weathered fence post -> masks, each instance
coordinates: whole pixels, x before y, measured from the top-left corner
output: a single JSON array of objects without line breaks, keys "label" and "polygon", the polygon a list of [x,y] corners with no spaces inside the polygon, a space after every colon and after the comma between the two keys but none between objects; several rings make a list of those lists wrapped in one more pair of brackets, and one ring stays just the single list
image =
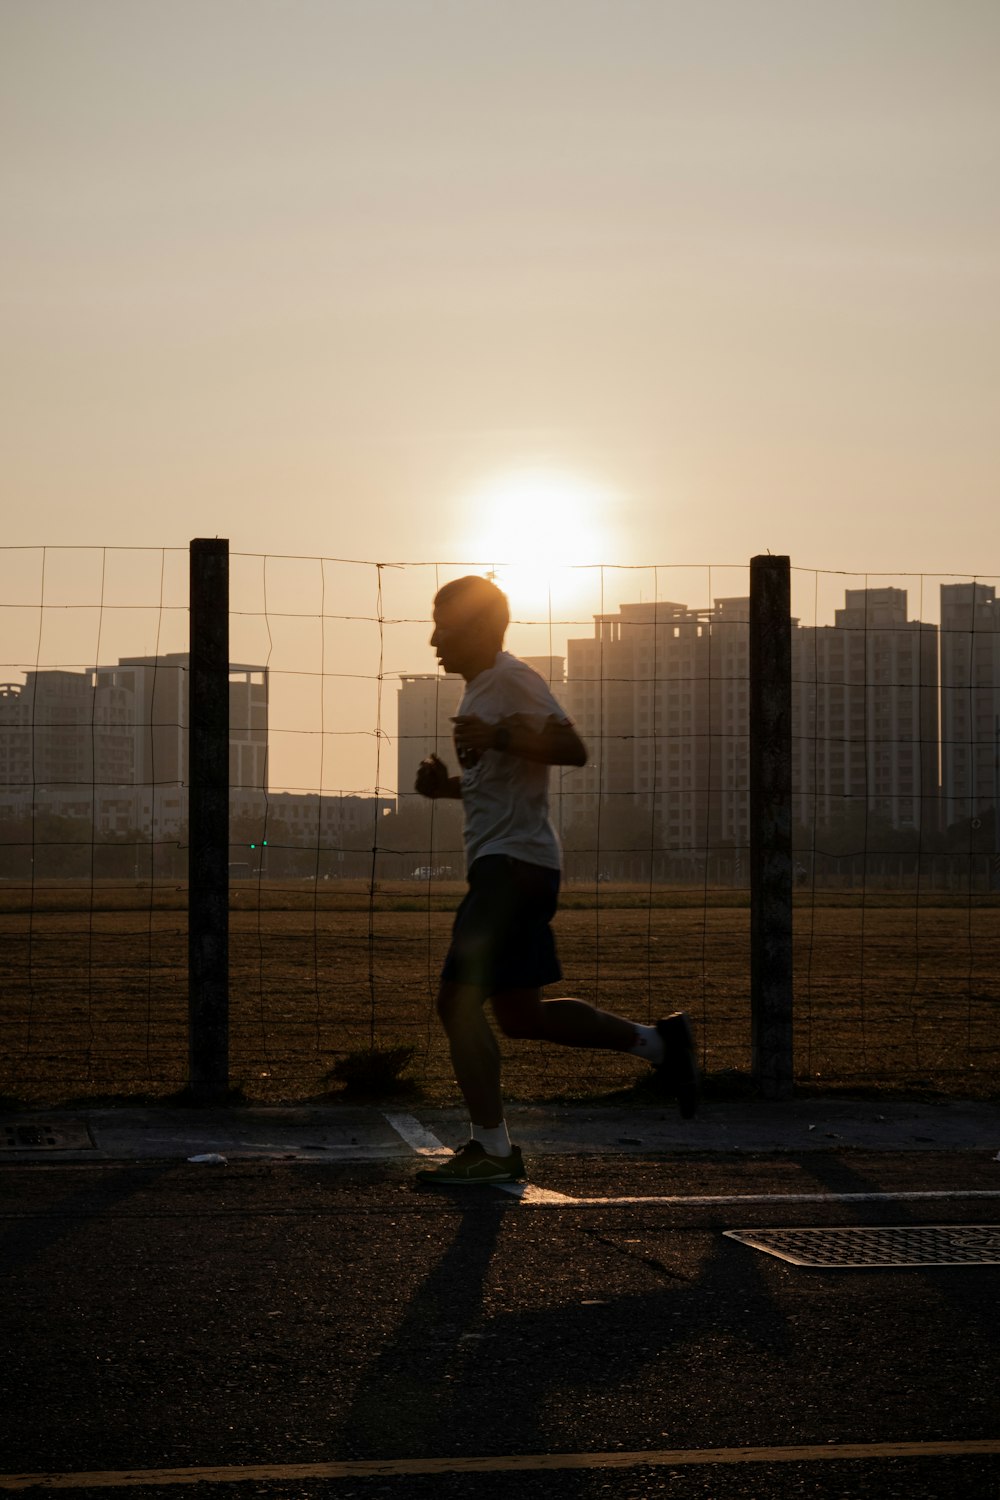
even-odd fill
[{"label": "weathered fence post", "polygon": [[791,825],[792,800],[790,558],[766,555],[751,559],[750,590],[750,677],[749,774],[751,909],[751,1033],[753,1078],[766,1098],[782,1098],[793,1089],[792,866]]},{"label": "weathered fence post", "polygon": [[189,797],[189,1091],[194,1101],[207,1104],[224,1100],[229,1088],[228,882],[229,822],[229,541],[203,538],[190,544]]}]

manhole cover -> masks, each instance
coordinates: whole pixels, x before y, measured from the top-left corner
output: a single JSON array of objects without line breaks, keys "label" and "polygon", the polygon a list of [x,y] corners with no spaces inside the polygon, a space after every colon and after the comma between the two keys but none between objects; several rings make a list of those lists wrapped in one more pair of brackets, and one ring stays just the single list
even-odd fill
[{"label": "manhole cover", "polygon": [[37,1120],[16,1120],[4,1122],[0,1127],[0,1150],[73,1150],[94,1149],[94,1142],[86,1124],[81,1121],[69,1121],[49,1122]]},{"label": "manhole cover", "polygon": [[854,1268],[1000,1264],[1000,1226],[975,1225],[969,1226],[850,1227],[813,1229],[780,1229],[753,1231],[724,1230],[725,1236],[797,1265],[827,1268]]}]

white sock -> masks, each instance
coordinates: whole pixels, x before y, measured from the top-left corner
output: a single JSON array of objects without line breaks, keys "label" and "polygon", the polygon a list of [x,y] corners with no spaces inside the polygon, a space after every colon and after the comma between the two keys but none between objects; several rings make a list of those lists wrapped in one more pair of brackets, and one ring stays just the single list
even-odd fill
[{"label": "white sock", "polygon": [[665,1053],[663,1040],[655,1026],[633,1023],[636,1034],[636,1039],[629,1051],[634,1055],[640,1056],[654,1066],[658,1066],[663,1061]]},{"label": "white sock", "polygon": [[487,1155],[496,1158],[504,1158],[511,1154],[511,1144],[506,1122],[502,1120],[497,1127],[485,1127],[472,1123],[470,1127],[471,1131],[471,1138],[482,1146]]}]

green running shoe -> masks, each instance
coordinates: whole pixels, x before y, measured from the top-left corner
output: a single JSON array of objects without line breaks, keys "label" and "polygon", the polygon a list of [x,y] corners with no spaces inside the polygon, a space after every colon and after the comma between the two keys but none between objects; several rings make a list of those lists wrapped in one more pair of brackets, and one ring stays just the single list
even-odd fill
[{"label": "green running shoe", "polygon": [[488,1156],[479,1142],[470,1140],[446,1162],[438,1166],[423,1169],[416,1174],[416,1181],[423,1185],[452,1187],[502,1184],[524,1179],[526,1175],[520,1147],[512,1145],[509,1155],[502,1157]]}]

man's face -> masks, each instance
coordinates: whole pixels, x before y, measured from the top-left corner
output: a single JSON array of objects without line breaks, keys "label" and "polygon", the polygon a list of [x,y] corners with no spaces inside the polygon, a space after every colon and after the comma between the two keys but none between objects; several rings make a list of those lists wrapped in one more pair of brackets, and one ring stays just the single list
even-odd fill
[{"label": "man's face", "polygon": [[446,603],[434,607],[434,628],[430,642],[444,671],[469,677],[492,663],[499,648],[488,631],[483,629],[483,624],[454,606]]},{"label": "man's face", "polygon": [[433,612],[434,628],[430,641],[445,672],[461,673],[468,651],[468,620],[452,607],[440,605],[435,607]]}]

